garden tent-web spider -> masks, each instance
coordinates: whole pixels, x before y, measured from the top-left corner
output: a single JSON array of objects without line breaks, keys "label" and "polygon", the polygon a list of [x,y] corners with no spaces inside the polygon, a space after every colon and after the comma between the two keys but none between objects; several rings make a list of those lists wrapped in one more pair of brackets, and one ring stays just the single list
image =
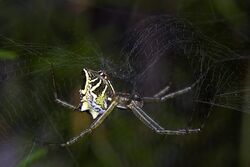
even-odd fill
[{"label": "garden tent-web spider", "polygon": [[126,93],[115,92],[110,80],[108,78],[107,74],[103,71],[96,71],[84,68],[82,71],[83,79],[83,83],[82,87],[79,91],[80,95],[80,104],[76,107],[60,99],[57,92],[54,72],[52,64],[51,66],[52,76],[54,92],[54,97],[56,102],[60,104],[73,110],[77,110],[82,112],[86,112],[90,114],[94,120],[88,128],[82,131],[79,135],[74,137],[68,141],[59,145],[63,147],[68,146],[76,142],[85,135],[90,133],[102,123],[109,114],[113,111],[115,107],[123,109],[131,110],[135,116],[151,129],[158,134],[165,135],[183,135],[192,133],[196,133],[200,132],[200,128],[194,129],[186,129],[168,130],[163,128],[142,110],[143,104],[145,102],[165,102],[167,99],[176,97],[176,96],[184,94],[190,91],[194,87],[195,87],[198,81],[197,81],[190,86],[172,93],[166,94],[169,89],[169,85],[151,97],[141,97],[138,95],[134,95]]}]

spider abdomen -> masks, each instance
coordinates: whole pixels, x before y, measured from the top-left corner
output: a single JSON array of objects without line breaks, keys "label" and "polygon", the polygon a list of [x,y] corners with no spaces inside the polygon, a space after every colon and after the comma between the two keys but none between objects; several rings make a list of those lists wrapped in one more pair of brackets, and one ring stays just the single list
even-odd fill
[{"label": "spider abdomen", "polygon": [[94,120],[98,115],[99,115],[104,113],[107,109],[111,103],[112,98],[114,94],[114,90],[111,84],[104,73],[86,69],[83,69],[84,75],[83,77],[85,77],[82,89],[80,89],[80,106],[79,104],[80,111],[85,111],[91,114]]}]

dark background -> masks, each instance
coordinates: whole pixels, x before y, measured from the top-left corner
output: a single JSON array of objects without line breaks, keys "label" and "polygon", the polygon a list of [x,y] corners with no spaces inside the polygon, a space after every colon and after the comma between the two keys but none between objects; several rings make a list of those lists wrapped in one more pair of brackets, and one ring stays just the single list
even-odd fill
[{"label": "dark background", "polygon": [[[60,91],[60,97],[74,104],[78,103],[78,90],[81,83],[80,74],[81,67],[86,67],[98,70],[103,66],[99,59],[105,58],[116,59],[122,46],[120,42],[127,30],[141,19],[151,15],[161,15],[166,14],[186,19],[197,29],[211,39],[229,47],[242,55],[249,55],[249,2],[232,0],[203,0],[153,1],[131,0],[121,1],[109,0],[105,1],[75,0],[10,0],[0,0],[0,60],[1,64],[0,107],[0,166],[154,166],[239,166],[246,167],[250,165],[250,135],[249,96],[246,92],[242,98],[241,112],[224,109],[214,109],[200,134],[184,136],[158,136],[138,121],[130,112],[115,110],[105,122],[94,132],[68,148],[62,148],[55,146],[40,146],[34,140],[62,142],[77,134],[89,124],[91,120],[87,114],[73,112],[60,106],[53,101],[53,90],[50,81],[50,66],[48,62],[55,62],[55,72]],[[161,107],[152,105],[147,107],[149,112],[153,110],[154,117],[159,118],[173,127],[186,126],[185,122],[189,114],[181,111],[186,109],[180,104]],[[244,85],[250,85],[249,80],[243,78]],[[174,115],[176,109],[180,110]]]}]

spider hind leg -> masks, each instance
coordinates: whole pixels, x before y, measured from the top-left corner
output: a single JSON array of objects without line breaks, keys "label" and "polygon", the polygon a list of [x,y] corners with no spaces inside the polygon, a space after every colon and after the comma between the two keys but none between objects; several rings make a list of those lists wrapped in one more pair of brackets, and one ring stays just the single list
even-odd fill
[{"label": "spider hind leg", "polygon": [[79,110],[79,106],[76,107],[67,102],[62,100],[59,98],[58,97],[57,89],[56,84],[54,70],[53,64],[51,62],[51,72],[53,87],[53,93],[55,101],[59,104],[70,109],[77,110]]}]

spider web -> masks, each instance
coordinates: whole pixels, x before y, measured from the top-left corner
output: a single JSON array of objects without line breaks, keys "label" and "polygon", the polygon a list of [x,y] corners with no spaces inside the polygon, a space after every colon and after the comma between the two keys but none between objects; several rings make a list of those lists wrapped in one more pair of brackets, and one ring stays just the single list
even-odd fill
[{"label": "spider web", "polygon": [[[56,46],[50,47],[39,45],[21,43],[9,38],[1,36],[4,43],[4,50],[12,50],[12,52],[5,52],[6,56],[9,54],[15,54],[15,59],[1,60],[1,106],[1,141],[2,151],[9,150],[4,155],[1,164],[7,164],[11,166],[26,166],[33,162],[35,158],[39,158],[49,154],[46,148],[41,147],[41,142],[48,142],[55,143],[64,142],[64,136],[68,133],[66,127],[70,127],[67,116],[77,117],[65,114],[65,108],[59,106],[54,102],[51,72],[51,64],[53,64],[57,81],[62,84],[58,85],[60,98],[70,102],[77,106],[79,97],[78,94],[79,85],[81,85],[81,71],[82,67],[92,67],[97,68],[100,55],[96,49],[92,49],[94,44],[86,43],[82,45],[89,49],[82,48],[86,54],[77,53],[77,51],[71,52]],[[73,160],[73,164],[77,165],[69,150],[64,163],[67,165],[68,158]],[[9,163],[8,155],[10,155],[16,160]],[[86,125],[91,121],[85,117],[85,123]],[[52,153],[51,157],[58,157]],[[91,54],[92,57],[86,56]],[[68,99],[63,96],[67,95]],[[30,159],[30,154],[32,155]],[[44,163],[49,162],[49,160]]]},{"label": "spider web", "polygon": [[[69,51],[63,47],[29,44],[2,36],[3,44],[1,49],[14,51],[15,58],[11,60],[1,60],[0,73],[1,94],[0,98],[1,104],[0,125],[1,163],[10,166],[25,166],[33,163],[35,158],[42,158],[46,155],[51,158],[44,159],[43,164],[57,165],[60,160],[65,166],[76,165],[80,166],[76,151],[67,150],[67,154],[59,149],[54,147],[40,146],[38,141],[55,142],[62,142],[77,134],[88,125],[90,121],[87,117],[72,112],[56,104],[53,99],[53,92],[49,65],[54,64],[57,84],[61,98],[75,105],[78,105],[78,90],[81,83],[80,73],[82,66],[97,70],[101,68],[109,74],[115,87],[122,92],[137,93],[141,96],[151,96],[166,86],[170,85],[170,93],[185,87],[200,79],[197,86],[189,93],[170,100],[165,104],[145,104],[145,110],[163,124],[167,119],[175,128],[189,126],[193,127],[202,125],[211,111],[220,108],[249,113],[250,109],[243,103],[248,103],[249,87],[244,81],[249,80],[248,63],[248,56],[243,56],[227,47],[216,42],[201,33],[185,20],[169,16],[158,16],[148,18],[140,22],[129,30],[122,41],[122,48],[119,54],[111,54],[109,59],[103,58],[99,50],[93,47],[93,43],[86,43],[78,50]],[[88,137],[83,141],[85,146],[81,151],[85,151],[92,155],[97,154],[88,150],[91,141]],[[112,157],[116,157],[115,152],[110,149],[109,143],[105,143],[108,150]],[[99,153],[103,150],[98,145],[92,149]],[[116,119],[113,123],[120,126],[116,115],[111,115]],[[81,129],[74,129],[80,125]],[[117,130],[117,134],[124,135]],[[169,110],[168,114],[163,110]],[[101,139],[106,137],[99,135]],[[71,123],[76,122],[77,126]]]},{"label": "spider web", "polygon": [[[214,41],[193,28],[192,24],[183,19],[177,18],[170,16],[153,16],[142,21],[128,31],[126,37],[123,41],[124,46],[120,54],[121,55],[123,64],[112,68],[107,61],[106,67],[113,76],[126,82],[125,91],[130,90],[130,93],[138,93],[142,96],[152,96],[167,85],[171,86],[169,92],[174,92],[190,86],[197,81],[197,84],[192,91],[182,97],[178,97],[172,102],[176,104],[183,104],[184,107],[179,109],[179,112],[186,112],[186,115],[199,115],[198,120],[205,120],[209,115],[211,110],[217,107],[235,111],[239,111],[249,113],[249,108],[243,108],[245,99],[248,99],[250,88],[245,82],[250,77],[248,72],[249,56],[243,56],[229,48]],[[158,117],[162,117],[162,114],[158,114]],[[151,111],[156,109],[152,106]],[[163,111],[158,108],[157,110]]]}]

